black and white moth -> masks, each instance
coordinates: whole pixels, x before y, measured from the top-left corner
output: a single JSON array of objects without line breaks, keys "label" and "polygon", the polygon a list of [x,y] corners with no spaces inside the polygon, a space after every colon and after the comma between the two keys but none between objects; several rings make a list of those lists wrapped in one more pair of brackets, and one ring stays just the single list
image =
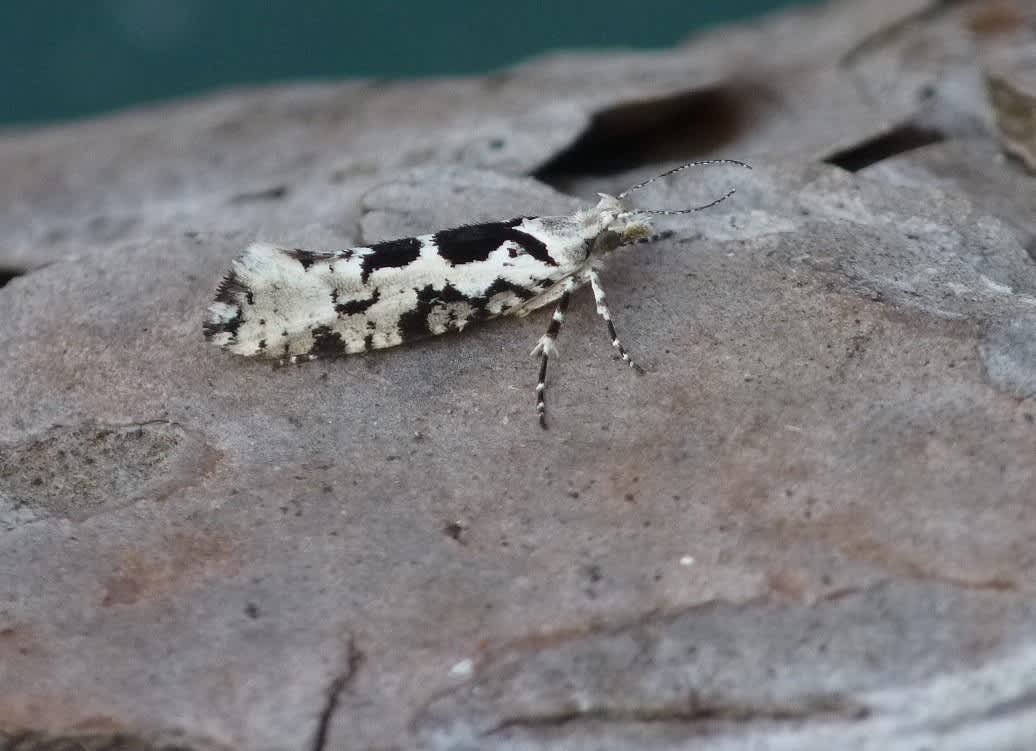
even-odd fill
[{"label": "black and white moth", "polygon": [[682,214],[709,208],[732,195],[734,190],[703,206],[677,210],[631,208],[623,199],[655,180],[694,166],[716,164],[749,165],[726,159],[689,162],[640,183],[615,196],[601,194],[598,204],[568,216],[525,217],[442,230],[434,233],[335,251],[313,251],[256,242],[235,260],[208,309],[203,329],[207,340],[236,354],[276,359],[281,364],[296,363],[396,346],[427,336],[462,330],[470,324],[505,315],[521,316],[556,301],[551,322],[531,354],[541,358],[535,405],[541,426],[545,427],[545,384],[548,359],[556,353],[555,343],[573,290],[589,282],[614,348],[625,363],[638,370],[616,334],[599,274],[606,257],[617,248],[671,237],[672,232],[655,232],[650,216]]}]

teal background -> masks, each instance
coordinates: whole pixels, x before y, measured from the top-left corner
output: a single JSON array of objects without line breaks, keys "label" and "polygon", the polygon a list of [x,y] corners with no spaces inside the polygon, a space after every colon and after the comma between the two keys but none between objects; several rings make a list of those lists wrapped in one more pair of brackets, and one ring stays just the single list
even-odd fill
[{"label": "teal background", "polygon": [[363,2],[317,0],[0,0],[0,124],[25,123],[70,118],[235,84],[266,83],[279,80],[354,77],[405,77],[475,73],[498,68],[544,50],[563,48],[616,47],[652,48],[673,45],[696,29],[797,4],[804,0],[726,0],[717,3],[688,0],[553,0],[367,0]]}]

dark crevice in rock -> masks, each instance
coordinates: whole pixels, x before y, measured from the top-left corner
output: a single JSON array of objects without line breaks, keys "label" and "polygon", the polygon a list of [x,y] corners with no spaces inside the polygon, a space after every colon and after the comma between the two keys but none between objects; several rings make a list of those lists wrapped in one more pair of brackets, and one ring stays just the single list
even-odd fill
[{"label": "dark crevice in rock", "polygon": [[240,193],[233,196],[230,200],[230,204],[239,204],[256,202],[280,200],[286,197],[290,191],[287,185],[278,185],[265,189]]},{"label": "dark crevice in rock", "polygon": [[652,723],[674,723],[685,724],[731,722],[741,725],[750,722],[783,722],[821,719],[850,721],[864,719],[871,713],[867,707],[840,697],[816,697],[795,705],[756,706],[747,704],[698,702],[691,698],[685,704],[675,705],[615,708],[601,707],[584,710],[564,710],[554,714],[531,715],[506,718],[485,732],[486,736],[497,734],[516,728],[542,728],[557,727],[579,721],[629,724]]},{"label": "dark crevice in rock", "polygon": [[206,748],[215,748],[204,745],[187,744],[179,740],[150,740],[126,733],[100,734],[83,734],[69,735],[32,731],[9,733],[0,730],[0,751],[202,751]]},{"label": "dark crevice in rock", "polygon": [[761,84],[745,82],[719,85],[679,95],[623,104],[595,113],[590,125],[573,144],[533,171],[534,177],[557,188],[563,179],[583,175],[604,175],[618,173],[640,165],[690,159],[714,154],[749,128],[759,111],[774,101],[774,95]]},{"label": "dark crevice in rock", "polygon": [[24,269],[18,269],[10,267],[6,267],[0,266],[0,289],[13,279],[28,272]]},{"label": "dark crevice in rock", "polygon": [[344,670],[331,681],[326,692],[326,700],[318,719],[317,727],[311,747],[311,751],[326,751],[331,721],[338,707],[342,695],[354,678],[363,662],[364,656],[355,646],[350,638],[347,649],[346,664]]},{"label": "dark crevice in rock", "polygon": [[881,135],[835,153],[823,160],[826,163],[840,167],[850,172],[857,172],[871,165],[895,156],[946,140],[946,135],[940,131],[908,123]]}]

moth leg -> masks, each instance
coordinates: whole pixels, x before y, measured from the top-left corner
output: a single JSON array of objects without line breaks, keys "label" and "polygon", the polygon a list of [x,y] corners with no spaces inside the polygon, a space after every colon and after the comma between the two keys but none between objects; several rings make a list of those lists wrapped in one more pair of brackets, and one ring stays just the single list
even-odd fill
[{"label": "moth leg", "polygon": [[532,351],[533,356],[540,355],[541,359],[538,380],[536,388],[536,408],[540,425],[543,429],[547,428],[545,416],[545,384],[548,359],[557,354],[556,340],[567,310],[572,290],[577,286],[574,279],[569,279],[564,283],[564,288],[552,317],[546,333],[541,337],[536,346]]},{"label": "moth leg", "polygon": [[612,345],[618,352],[622,360],[639,373],[643,373],[643,369],[630,358],[619,339],[611,319],[611,315],[606,300],[606,293],[601,285],[598,272],[591,268],[588,272],[588,276],[595,299],[597,313],[605,320]]}]

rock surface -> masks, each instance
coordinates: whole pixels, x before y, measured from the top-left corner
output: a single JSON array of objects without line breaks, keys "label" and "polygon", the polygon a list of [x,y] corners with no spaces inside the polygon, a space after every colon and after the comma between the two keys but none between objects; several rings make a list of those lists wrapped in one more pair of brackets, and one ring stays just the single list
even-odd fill
[{"label": "rock surface", "polygon": [[[1033,178],[1004,135],[989,89],[994,62],[1029,45],[1036,4],[846,1],[700,37],[664,54],[555,55],[485,79],[309,86],[231,93],[79,124],[0,136],[0,269],[14,276],[0,294],[0,749],[739,749],[1028,749],[1036,744],[1036,238]],[[540,432],[531,409],[536,366],[524,356],[547,324],[540,314],[393,351],[277,371],[212,350],[200,338],[201,315],[229,261],[254,237],[322,248],[520,214],[569,212],[599,191],[615,192],[681,159],[721,155],[749,159],[753,172],[707,169],[636,194],[644,206],[693,206],[736,186],[735,197],[689,219],[668,219],[676,238],[615,257],[605,274],[619,331],[649,372],[638,378],[615,362],[586,292],[572,306],[551,380],[552,430]]]}]

